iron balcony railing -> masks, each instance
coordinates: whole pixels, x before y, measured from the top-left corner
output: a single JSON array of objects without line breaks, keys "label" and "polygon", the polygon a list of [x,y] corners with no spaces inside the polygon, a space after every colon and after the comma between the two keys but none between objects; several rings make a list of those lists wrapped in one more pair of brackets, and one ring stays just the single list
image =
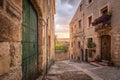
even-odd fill
[{"label": "iron balcony railing", "polygon": [[100,17],[94,20],[95,21],[91,24],[94,26],[95,26],[95,32],[97,32],[103,30],[110,30],[111,28],[111,18],[112,14],[111,13],[108,13],[104,14]]},{"label": "iron balcony railing", "polygon": [[112,26],[111,28],[111,21],[110,20],[105,23],[101,23],[95,26],[95,32],[107,30],[111,30]]}]

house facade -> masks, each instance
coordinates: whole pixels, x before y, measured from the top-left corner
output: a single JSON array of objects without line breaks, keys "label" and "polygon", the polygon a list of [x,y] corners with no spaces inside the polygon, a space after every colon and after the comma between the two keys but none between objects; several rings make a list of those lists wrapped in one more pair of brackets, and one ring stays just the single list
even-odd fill
[{"label": "house facade", "polygon": [[[119,26],[120,22],[119,17],[120,17],[118,13],[120,12],[118,9],[119,7],[120,2],[119,1],[103,0],[82,0],[72,20],[71,21],[70,26],[70,30],[71,36],[70,37],[71,47],[70,51],[71,53],[71,59],[87,61],[89,62],[92,61],[96,61],[105,62],[109,63],[107,64],[112,63],[117,66],[120,66],[120,30],[119,32],[120,27]],[[78,32],[77,34],[77,30],[81,30],[81,32]],[[81,58],[78,58],[79,57]]]},{"label": "house facade", "polygon": [[0,45],[0,80],[35,80],[40,74],[43,75],[47,72],[47,70],[51,64],[54,60],[54,24],[55,4],[55,0],[10,0],[0,0]]}]

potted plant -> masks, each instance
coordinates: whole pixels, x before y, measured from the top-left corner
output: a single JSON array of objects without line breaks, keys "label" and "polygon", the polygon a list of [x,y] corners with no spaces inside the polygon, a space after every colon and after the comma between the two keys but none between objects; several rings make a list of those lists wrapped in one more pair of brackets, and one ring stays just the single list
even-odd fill
[{"label": "potted plant", "polygon": [[94,20],[95,21],[91,24],[94,26],[98,25],[98,24],[106,22],[111,19],[112,13],[113,12],[108,12],[106,13]]},{"label": "potted plant", "polygon": [[96,47],[96,45],[93,41],[92,44],[92,48]]},{"label": "potted plant", "polygon": [[92,42],[88,41],[88,45],[87,43],[88,48],[92,48]]},{"label": "potted plant", "polygon": [[89,47],[87,48],[92,48],[96,47],[96,44],[93,42],[88,42],[87,46]]},{"label": "potted plant", "polygon": [[99,62],[101,62],[101,58],[100,55],[97,55],[96,61]]}]

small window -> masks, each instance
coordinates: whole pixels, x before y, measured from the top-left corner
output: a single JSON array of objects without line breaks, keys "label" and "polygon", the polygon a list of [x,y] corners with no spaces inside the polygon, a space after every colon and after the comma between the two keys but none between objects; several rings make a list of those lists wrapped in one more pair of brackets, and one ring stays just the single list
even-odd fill
[{"label": "small window", "polygon": [[76,25],[74,25],[74,30],[76,27]]},{"label": "small window", "polygon": [[80,6],[80,11],[82,11],[82,3]]},{"label": "small window", "polygon": [[92,16],[88,17],[88,27],[91,27],[92,23]]},{"label": "small window", "polygon": [[50,6],[50,2],[51,4],[50,0],[47,1],[49,6]]},{"label": "small window", "polygon": [[92,38],[88,38],[88,42],[93,42],[93,39]]},{"label": "small window", "polygon": [[88,0],[89,5],[92,1],[93,0]]},{"label": "small window", "polygon": [[73,42],[71,42],[71,47],[73,47]]},{"label": "small window", "polygon": [[81,44],[82,43],[78,42],[78,46],[80,49]]},{"label": "small window", "polygon": [[101,14],[106,14],[108,11],[108,6],[105,7],[101,9]]},{"label": "small window", "polygon": [[81,20],[79,20],[79,27],[80,29],[82,25],[81,24]]},{"label": "small window", "polygon": [[74,25],[74,33],[76,33],[76,25]]},{"label": "small window", "polygon": [[80,60],[80,57],[78,55],[77,60]]},{"label": "small window", "polygon": [[74,43],[75,45],[75,40]]},{"label": "small window", "polygon": [[72,60],[74,58],[72,54],[71,57]]},{"label": "small window", "polygon": [[73,32],[73,27],[71,27],[71,32]]}]

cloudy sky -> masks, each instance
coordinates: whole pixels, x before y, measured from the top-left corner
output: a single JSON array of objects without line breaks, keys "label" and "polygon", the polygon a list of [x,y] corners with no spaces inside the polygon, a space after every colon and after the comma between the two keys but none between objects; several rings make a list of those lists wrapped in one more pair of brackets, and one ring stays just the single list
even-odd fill
[{"label": "cloudy sky", "polygon": [[74,15],[77,8],[81,0],[56,0],[56,8],[55,23],[55,32],[58,38],[68,38],[69,36],[69,24],[73,16]]}]

